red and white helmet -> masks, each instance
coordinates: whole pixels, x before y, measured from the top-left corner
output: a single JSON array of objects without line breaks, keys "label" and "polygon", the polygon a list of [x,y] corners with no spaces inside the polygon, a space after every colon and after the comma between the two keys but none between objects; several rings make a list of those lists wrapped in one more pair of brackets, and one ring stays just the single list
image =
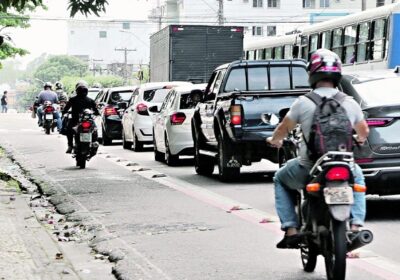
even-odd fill
[{"label": "red and white helmet", "polygon": [[315,88],[316,84],[320,81],[325,80],[329,80],[333,82],[336,87],[339,83],[342,77],[341,70],[342,62],[337,54],[327,49],[319,49],[312,53],[307,69],[309,72],[309,82],[312,88]]}]

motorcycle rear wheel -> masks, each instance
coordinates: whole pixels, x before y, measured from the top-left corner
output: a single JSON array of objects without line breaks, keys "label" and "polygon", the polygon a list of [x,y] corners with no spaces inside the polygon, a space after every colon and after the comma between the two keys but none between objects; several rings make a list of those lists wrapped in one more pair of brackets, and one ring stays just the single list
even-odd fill
[{"label": "motorcycle rear wheel", "polygon": [[324,255],[325,259],[325,265],[327,277],[328,280],[344,280],[346,275],[346,258],[347,250],[346,227],[346,221],[341,222],[341,221],[332,220],[331,222],[330,235],[327,236],[327,250]]},{"label": "motorcycle rear wheel", "polygon": [[86,159],[84,157],[78,156],[76,158],[76,164],[79,168],[80,166],[80,169],[85,169],[86,165]]},{"label": "motorcycle rear wheel", "polygon": [[52,129],[48,126],[45,127],[45,132],[46,134],[50,134],[50,130]]}]

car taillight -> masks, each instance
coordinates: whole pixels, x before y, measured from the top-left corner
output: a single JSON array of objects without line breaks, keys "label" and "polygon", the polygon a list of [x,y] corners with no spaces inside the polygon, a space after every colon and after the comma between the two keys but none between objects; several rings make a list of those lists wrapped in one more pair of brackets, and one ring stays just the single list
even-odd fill
[{"label": "car taillight", "polygon": [[104,115],[107,116],[116,115],[118,114],[115,108],[110,106],[111,107],[105,107],[104,110]]},{"label": "car taillight", "polygon": [[393,119],[391,118],[370,118],[372,119],[367,119],[366,121],[369,127],[378,127],[385,126],[392,122]]},{"label": "car taillight", "polygon": [[241,107],[240,105],[234,105],[230,107],[231,119],[231,123],[234,125],[241,125],[242,122]]},{"label": "car taillight", "polygon": [[326,179],[329,181],[345,181],[349,179],[350,177],[350,172],[348,168],[340,166],[336,167],[334,167],[329,170],[326,174]]},{"label": "car taillight", "polygon": [[143,115],[149,115],[148,111],[148,107],[147,105],[143,103],[139,103],[136,107],[136,109],[138,113],[138,114]]},{"label": "car taillight", "polygon": [[174,125],[179,125],[183,124],[184,120],[185,122],[186,116],[184,113],[178,112],[177,113],[173,113],[170,117],[171,124]]}]

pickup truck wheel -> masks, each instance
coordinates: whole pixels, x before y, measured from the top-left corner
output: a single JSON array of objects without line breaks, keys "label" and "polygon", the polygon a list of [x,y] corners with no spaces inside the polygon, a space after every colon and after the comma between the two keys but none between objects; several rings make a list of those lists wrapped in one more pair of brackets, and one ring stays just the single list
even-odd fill
[{"label": "pickup truck wheel", "polygon": [[215,164],[214,163],[214,159],[211,157],[200,154],[200,149],[198,139],[198,134],[194,139],[194,144],[195,156],[194,154],[195,169],[196,173],[200,175],[204,175],[208,176],[212,174],[213,173]]},{"label": "pickup truck wheel", "polygon": [[233,149],[232,145],[228,142],[223,140],[222,136],[220,134],[218,137],[218,162],[219,176],[220,180],[224,182],[228,182],[232,181],[236,179],[240,176],[240,167],[227,167],[228,163],[230,160],[233,153]]}]

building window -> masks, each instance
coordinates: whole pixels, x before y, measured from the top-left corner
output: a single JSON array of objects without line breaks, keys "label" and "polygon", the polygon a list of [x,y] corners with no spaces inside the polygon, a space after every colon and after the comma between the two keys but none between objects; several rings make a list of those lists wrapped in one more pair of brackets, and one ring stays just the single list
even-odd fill
[{"label": "building window", "polygon": [[257,8],[262,7],[263,7],[263,0],[253,0],[253,7],[259,7]]},{"label": "building window", "polygon": [[243,0],[243,3],[248,3],[250,1],[248,0]]},{"label": "building window", "polygon": [[107,38],[107,31],[99,31],[99,37],[102,38]]},{"label": "building window", "polygon": [[128,22],[124,22],[122,28],[125,30],[129,30],[130,28],[130,23]]},{"label": "building window", "polygon": [[263,30],[262,26],[253,26],[252,31],[252,35],[255,36],[262,36],[263,34]]},{"label": "building window", "polygon": [[280,0],[268,0],[268,7],[271,8],[279,8],[280,6]]},{"label": "building window", "polygon": [[311,9],[315,8],[315,0],[303,0],[303,8],[311,8]]},{"label": "building window", "polygon": [[326,8],[330,7],[330,5],[329,0],[320,0],[320,8]]},{"label": "building window", "polygon": [[376,7],[384,6],[385,4],[385,0],[377,0],[376,3]]},{"label": "building window", "polygon": [[276,36],[276,26],[267,26],[267,36]]}]

